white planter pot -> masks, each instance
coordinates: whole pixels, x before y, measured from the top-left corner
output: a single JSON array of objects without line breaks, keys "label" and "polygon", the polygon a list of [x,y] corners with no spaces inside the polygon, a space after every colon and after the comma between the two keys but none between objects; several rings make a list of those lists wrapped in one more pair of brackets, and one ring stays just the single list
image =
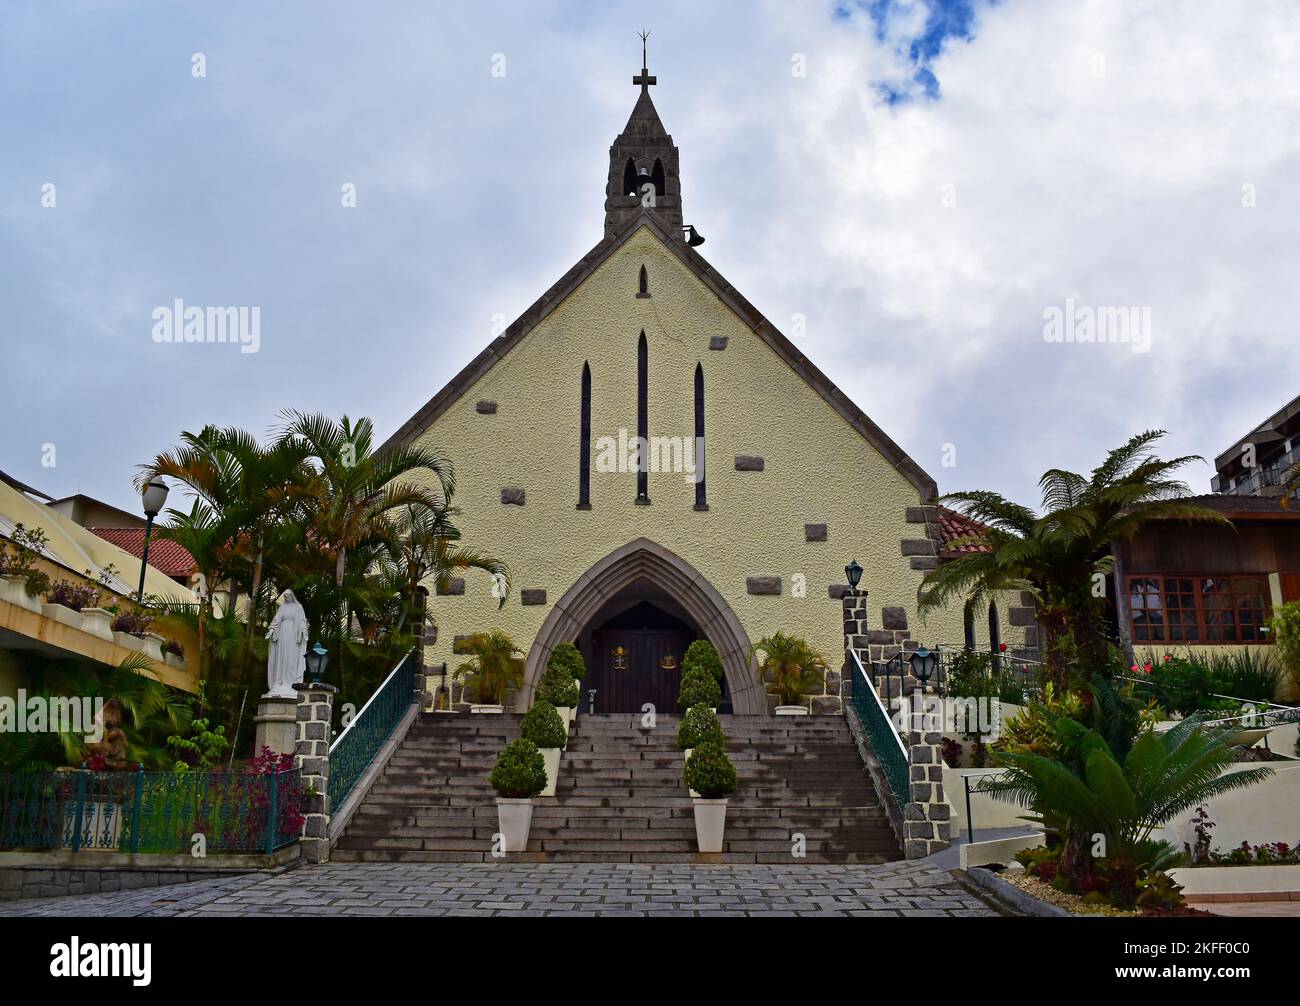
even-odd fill
[{"label": "white planter pot", "polygon": [[499,704],[471,704],[470,712],[474,714],[500,714],[504,713],[504,706]]},{"label": "white planter pot", "polygon": [[499,797],[497,801],[499,822],[499,830],[503,838],[504,852],[522,852],[526,850],[533,809],[532,799],[508,798]]},{"label": "white planter pot", "polygon": [[575,721],[578,714],[578,710],[581,704],[581,679],[574,679],[575,685],[578,691],[578,702],[571,710],[571,720]]},{"label": "white planter pot", "polygon": [[5,575],[0,575],[0,599],[39,614],[42,610],[42,606],[39,600],[28,595],[26,589],[26,581],[24,577]]},{"label": "white planter pot", "polygon": [[558,772],[562,748],[540,748],[540,752],[544,759],[547,778],[547,785],[539,795],[543,797],[555,797],[558,780]]},{"label": "white planter pot", "polygon": [[184,664],[183,659],[179,656],[171,652],[164,652],[163,658],[166,665],[177,669],[184,669]]},{"label": "white planter pot", "polygon": [[[684,757],[684,763],[683,761],[684,770],[686,764],[689,760],[693,751],[693,748],[683,749]],[[688,787],[688,792],[689,796],[696,799],[700,798],[700,794],[696,791]]]},{"label": "white planter pot", "polygon": [[723,846],[727,799],[711,799],[695,798],[693,802],[698,851],[702,853],[721,853]]},{"label": "white planter pot", "polygon": [[42,603],[40,612],[46,617],[78,629],[82,629],[82,616],[80,612],[58,603]]},{"label": "white planter pot", "polygon": [[574,720],[575,711],[573,707],[557,706],[555,708],[563,723],[564,722],[567,728],[571,727]]},{"label": "white planter pot", "polygon": [[775,715],[780,716],[804,716],[809,715],[809,711],[808,707],[801,705],[779,705],[775,707]]},{"label": "white planter pot", "polygon": [[113,631],[113,640],[120,646],[142,653],[146,653],[146,644],[145,640],[132,634],[120,631]]},{"label": "white planter pot", "polygon": [[84,608],[81,613],[82,617],[82,630],[92,635],[110,642],[113,642],[113,631],[111,627],[113,613],[101,608]]},{"label": "white planter pot", "polygon": [[166,641],[165,637],[153,632],[146,632],[143,641],[144,645],[143,652],[154,660],[161,662],[163,661],[162,647]]}]

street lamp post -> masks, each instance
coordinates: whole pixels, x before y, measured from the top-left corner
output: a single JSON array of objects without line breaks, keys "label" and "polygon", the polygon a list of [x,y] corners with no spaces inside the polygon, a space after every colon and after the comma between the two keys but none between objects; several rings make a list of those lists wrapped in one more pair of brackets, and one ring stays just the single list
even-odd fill
[{"label": "street lamp post", "polygon": [[145,487],[142,493],[143,510],[147,519],[142,553],[139,586],[137,597],[143,603],[148,552],[154,519],[164,506],[168,495],[168,485],[159,477],[155,476]]}]

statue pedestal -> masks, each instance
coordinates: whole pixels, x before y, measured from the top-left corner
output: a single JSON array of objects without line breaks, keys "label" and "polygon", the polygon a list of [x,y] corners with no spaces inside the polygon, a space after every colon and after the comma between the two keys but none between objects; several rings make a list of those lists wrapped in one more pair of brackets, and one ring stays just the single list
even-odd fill
[{"label": "statue pedestal", "polygon": [[296,737],[297,697],[283,697],[263,696],[259,702],[254,720],[255,728],[254,755],[259,755],[265,746],[277,754],[294,753]]}]

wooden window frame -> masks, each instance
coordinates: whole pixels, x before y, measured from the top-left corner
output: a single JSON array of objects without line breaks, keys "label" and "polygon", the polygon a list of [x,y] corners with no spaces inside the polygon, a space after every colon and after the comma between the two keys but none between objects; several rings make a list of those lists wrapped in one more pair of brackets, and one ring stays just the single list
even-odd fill
[{"label": "wooden window frame", "polygon": [[[1257,633],[1253,638],[1210,639],[1211,628],[1218,630],[1223,626],[1207,622],[1207,611],[1231,611],[1234,616],[1232,624],[1234,633],[1241,637],[1243,625],[1240,616],[1243,611],[1259,611],[1259,625],[1265,625],[1273,609],[1268,573],[1158,572],[1128,574],[1125,579],[1128,630],[1133,645],[1207,646],[1269,645],[1272,641],[1269,636]],[[1162,616],[1161,629],[1165,639],[1140,639],[1135,613],[1159,610]],[[1205,580],[1227,581],[1232,602],[1231,606],[1217,609],[1205,603]],[[1158,596],[1162,599],[1159,609],[1137,607],[1132,603],[1136,592],[1149,597],[1150,591],[1134,591],[1135,581],[1158,580]],[[1190,598],[1193,604],[1181,606],[1177,610],[1194,612],[1195,620],[1172,627],[1167,614],[1173,609],[1166,602],[1171,594]],[[1190,626],[1196,629],[1197,639],[1171,639],[1171,627],[1186,628]],[[1238,592],[1235,582],[1247,579],[1258,581],[1263,585],[1262,591]],[[1242,607],[1238,602],[1238,597],[1261,596],[1264,603],[1260,609]],[[1171,580],[1192,582],[1192,591],[1170,590],[1166,584]]]}]

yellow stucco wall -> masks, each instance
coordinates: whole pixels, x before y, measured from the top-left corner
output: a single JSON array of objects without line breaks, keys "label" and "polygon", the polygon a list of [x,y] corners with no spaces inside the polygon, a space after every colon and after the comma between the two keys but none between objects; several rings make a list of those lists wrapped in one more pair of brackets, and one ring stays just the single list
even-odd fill
[{"label": "yellow stucco wall", "polygon": [[[437,645],[427,650],[426,663],[460,663],[451,652],[453,635],[500,626],[527,652],[551,607],[594,562],[642,535],[673,551],[701,572],[725,598],[753,641],[776,630],[804,635],[839,666],[843,646],[840,602],[828,598],[827,585],[844,583],[844,564],[855,557],[864,569],[861,585],[870,591],[870,626],[880,627],[881,606],[906,607],[913,637],[925,642],[961,642],[960,610],[931,614],[923,626],[916,620],[916,592],[922,576],[900,551],[900,539],[924,538],[924,525],[905,523],[905,507],[919,505],[918,491],[647,229],[642,227],[416,439],[418,444],[449,454],[455,465],[463,544],[502,558],[512,570],[512,594],[499,612],[485,574],[468,574],[465,596],[431,597],[431,609],[440,630]],[[650,506],[635,506],[636,472],[601,473],[595,469],[597,438],[636,434],[637,340],[644,329],[649,349],[649,435],[693,437],[693,380],[697,362],[705,373],[708,512],[695,512],[693,483],[678,473],[649,474]],[[577,511],[581,376],[584,359],[591,366],[593,462],[590,511]],[[781,576],[781,597],[746,594],[747,576]],[[736,455],[762,455],[764,472],[735,472]],[[805,543],[804,523],[828,523],[828,542]],[[520,588],[545,588],[547,605],[521,606]],[[502,486],[523,487],[526,505],[501,505]],[[647,268],[651,297],[636,299],[640,266]],[[1009,625],[1002,605],[1003,640],[1014,643],[1024,632]],[[497,414],[479,414],[474,405],[483,398],[498,403]],[[791,596],[795,573],[805,577],[806,597]],[[707,348],[714,335],[730,340],[722,352]],[[986,621],[978,618],[979,639],[986,643]]]}]

